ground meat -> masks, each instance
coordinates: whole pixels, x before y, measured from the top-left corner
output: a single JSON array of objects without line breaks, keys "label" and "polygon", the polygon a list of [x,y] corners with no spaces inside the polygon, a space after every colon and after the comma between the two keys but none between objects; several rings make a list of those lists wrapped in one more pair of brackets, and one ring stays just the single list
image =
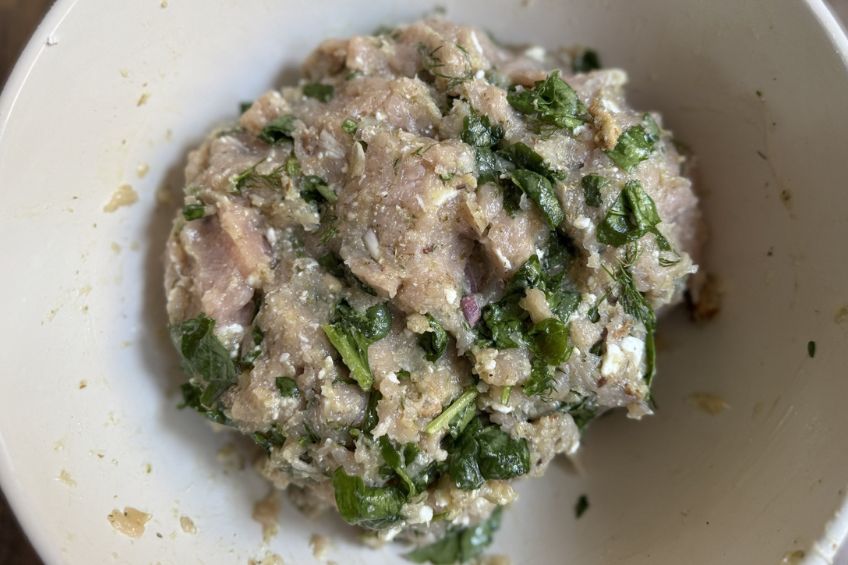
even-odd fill
[{"label": "ground meat", "polygon": [[[302,83],[263,94],[232,127],[216,131],[190,156],[186,169],[185,206],[177,216],[167,248],[167,306],[173,333],[190,375],[185,402],[211,418],[249,435],[266,450],[261,471],[307,510],[337,505],[346,520],[374,529],[381,540],[401,536],[423,544],[454,528],[475,526],[516,496],[508,479],[542,474],[554,455],[576,451],[584,425],[605,410],[624,406],[634,418],[651,413],[650,382],[654,373],[654,311],[681,301],[700,238],[697,199],[659,115],[634,111],[624,99],[625,72],[613,69],[572,75],[554,56],[496,46],[484,32],[430,18],[377,35],[325,41],[305,60]],[[377,496],[399,506],[378,520],[352,517],[339,491],[338,474],[363,479],[361,497]],[[546,108],[568,113],[569,123],[550,121]],[[482,476],[459,476],[469,465]]]}]

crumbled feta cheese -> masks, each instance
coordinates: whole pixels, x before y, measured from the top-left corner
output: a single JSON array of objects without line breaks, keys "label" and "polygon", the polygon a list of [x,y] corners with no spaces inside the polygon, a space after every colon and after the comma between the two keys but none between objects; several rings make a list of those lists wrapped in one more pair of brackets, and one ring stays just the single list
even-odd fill
[{"label": "crumbled feta cheese", "polygon": [[508,270],[512,268],[511,262],[508,259],[501,251],[499,248],[495,248],[495,254],[502,264],[504,268]]},{"label": "crumbled feta cheese", "polygon": [[627,355],[630,359],[633,366],[639,367],[642,361],[642,357],[645,350],[645,343],[641,340],[632,336],[626,336],[621,342],[621,348]]},{"label": "crumbled feta cheese", "polygon": [[615,375],[620,372],[626,362],[626,358],[621,349],[617,344],[608,343],[606,352],[601,367],[601,374],[606,377],[609,377]]},{"label": "crumbled feta cheese", "polygon": [[580,216],[574,221],[574,225],[576,228],[584,230],[592,226],[591,220],[585,216]]},{"label": "crumbled feta cheese", "polygon": [[485,71],[481,69],[480,69],[474,75],[476,79],[483,79],[485,76]]},{"label": "crumbled feta cheese", "polygon": [[448,287],[444,288],[444,294],[447,301],[450,305],[456,304],[457,298],[457,293],[455,289]]},{"label": "crumbled feta cheese", "polygon": [[365,233],[363,237],[364,243],[368,251],[371,256],[375,261],[379,260],[381,256],[381,252],[378,241],[376,235],[374,231],[369,228]]},{"label": "crumbled feta cheese", "polygon": [[484,54],[482,46],[477,36],[475,31],[471,31],[470,36],[471,41],[474,47],[479,54],[482,55]]},{"label": "crumbled feta cheese", "polygon": [[534,46],[525,50],[524,53],[525,56],[538,62],[543,62],[546,54],[546,50],[540,46]]}]

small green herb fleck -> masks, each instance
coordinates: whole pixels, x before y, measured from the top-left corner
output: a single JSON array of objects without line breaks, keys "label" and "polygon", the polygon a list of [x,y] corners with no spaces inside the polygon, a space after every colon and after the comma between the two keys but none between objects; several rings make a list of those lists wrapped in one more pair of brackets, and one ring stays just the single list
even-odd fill
[{"label": "small green herb fleck", "polygon": [[290,377],[283,376],[275,378],[275,384],[277,389],[284,398],[299,398],[301,394],[299,389],[295,380]]},{"label": "small green herb fleck", "polygon": [[411,376],[411,375],[410,371],[403,369],[401,369],[396,372],[397,379],[402,382],[410,380]]},{"label": "small green herb fleck", "polygon": [[353,135],[357,132],[358,128],[358,123],[351,118],[348,118],[343,121],[341,126],[343,131],[348,134]]},{"label": "small green herb fleck", "polygon": [[379,421],[379,417],[377,413],[377,406],[383,395],[377,390],[371,390],[368,394],[368,400],[364,417],[362,423],[361,428],[363,432],[368,433],[372,431]]},{"label": "small green herb fleck", "polygon": [[581,495],[578,499],[575,505],[575,516],[579,519],[586,511],[589,507],[589,503],[587,495]]},{"label": "small green herb fleck", "polygon": [[418,340],[418,345],[424,350],[426,359],[431,362],[435,362],[444,355],[448,344],[448,335],[440,323],[433,318],[431,314],[427,314],[429,326],[429,330],[419,335]]},{"label": "small green herb fleck", "polygon": [[308,202],[326,202],[333,203],[337,201],[337,195],[323,178],[315,175],[305,175],[301,181],[300,193],[302,198]]},{"label": "small green herb fleck", "polygon": [[579,430],[583,431],[592,420],[598,416],[598,409],[596,399],[586,396],[574,402],[562,404],[557,411],[568,413],[573,419]]},{"label": "small green herb fleck", "polygon": [[215,321],[202,313],[198,317],[171,326],[170,330],[171,338],[181,357],[183,370],[193,379],[204,385],[203,390],[198,400],[201,405],[207,408],[213,408],[216,401],[236,380],[236,369],[229,352],[214,334]]},{"label": "small green herb fleck", "polygon": [[317,99],[318,100],[325,103],[332,99],[334,92],[334,86],[318,83],[311,83],[303,86],[303,92],[304,96]]},{"label": "small green herb fleck", "polygon": [[659,247],[663,250],[670,250],[671,246],[666,239],[659,231],[657,227],[661,220],[653,200],[643,189],[639,181],[633,180],[627,182],[619,195],[608,210],[603,220],[597,228],[597,238],[599,242],[610,245],[619,246],[635,241],[648,233],[654,233]]},{"label": "small green herb fleck", "polygon": [[191,221],[205,217],[205,205],[201,203],[196,203],[194,204],[189,204],[183,207],[182,214],[186,221]]},{"label": "small green herb fleck", "polygon": [[244,101],[239,104],[239,108],[240,114],[244,114],[246,111],[252,107],[253,103],[252,101]]},{"label": "small green herb fleck", "polygon": [[250,436],[256,444],[264,449],[269,455],[274,447],[280,447],[284,445],[286,438],[274,425],[270,429],[264,432],[253,432]]},{"label": "small green herb fleck", "polygon": [[574,90],[564,81],[559,76],[559,71],[554,71],[545,80],[536,82],[532,89],[510,91],[506,99],[517,111],[532,116],[541,123],[571,130],[585,123],[589,118],[585,107]]},{"label": "small green herb fleck", "polygon": [[283,115],[273,120],[264,127],[258,136],[260,140],[272,145],[280,143],[287,140],[291,140],[296,118],[292,115]]},{"label": "small green herb fleck", "polygon": [[592,49],[585,49],[575,56],[572,62],[572,70],[576,73],[584,73],[602,68],[600,58],[597,52]]},{"label": "small green herb fleck", "polygon": [[387,335],[391,326],[391,313],[386,303],[374,305],[368,308],[364,314],[358,312],[349,305],[346,300],[342,300],[336,307],[332,323],[324,325],[322,329],[330,342],[341,356],[343,361],[350,371],[351,378],[355,380],[363,390],[369,390],[373,382],[373,377],[368,361],[368,347],[373,343],[381,339]]},{"label": "small green herb fleck", "polygon": [[461,133],[461,138],[463,142],[475,147],[491,148],[500,142],[504,135],[504,130],[498,123],[492,124],[488,116],[479,114],[473,110],[465,117],[463,123],[463,129]]},{"label": "small green herb fleck", "polygon": [[332,480],[337,508],[342,518],[350,524],[372,529],[380,529],[388,526],[400,520],[400,511],[404,501],[404,495],[396,488],[391,486],[381,487],[366,486],[362,478],[358,476],[350,476],[340,467],[334,472]]},{"label": "small green herb fleck", "polygon": [[552,317],[544,320],[534,325],[529,334],[533,341],[533,350],[536,357],[548,365],[558,366],[568,360],[573,349],[570,343],[568,326],[556,317]]},{"label": "small green herb fleck", "polygon": [[499,529],[501,521],[502,507],[498,506],[489,518],[475,526],[450,530],[438,541],[428,545],[420,547],[405,555],[405,558],[415,563],[431,563],[435,565],[447,565],[457,563],[465,563],[477,557],[492,543],[495,532]]},{"label": "small green herb fleck", "polygon": [[293,179],[300,176],[301,172],[301,168],[299,163],[296,157],[292,154],[287,159],[284,166],[286,174]]},{"label": "small green herb fleck", "polygon": [[537,204],[550,228],[555,229],[564,219],[564,214],[551,182],[545,177],[532,171],[524,169],[518,169],[510,172],[509,177],[514,184],[532,200]]},{"label": "small green herb fleck", "polygon": [[815,341],[808,341],[807,346],[808,357],[813,358],[815,357],[817,345]]},{"label": "small green herb fleck", "polygon": [[457,417],[463,415],[467,407],[473,404],[478,394],[477,389],[470,388],[466,390],[455,400],[438,416],[431,421],[425,428],[425,432],[429,434],[434,434],[446,427]]},{"label": "small green herb fleck", "polygon": [[179,409],[188,407],[193,409],[204,416],[211,421],[223,425],[231,425],[231,421],[218,406],[209,407],[204,406],[201,400],[203,390],[199,387],[189,382],[181,384],[181,390],[183,401],[178,406]]},{"label": "small green herb fleck", "polygon": [[651,116],[646,113],[641,124],[629,127],[622,133],[613,149],[605,152],[609,158],[622,170],[629,172],[643,161],[649,158],[660,138],[659,127]]},{"label": "small green herb fleck", "polygon": [[596,208],[602,206],[602,196],[601,191],[603,187],[607,186],[609,182],[606,178],[596,174],[590,174],[583,177],[581,183],[584,193],[585,205]]},{"label": "small green herb fleck", "polygon": [[500,403],[503,405],[508,405],[511,394],[512,386],[504,386],[501,392]]},{"label": "small green herb fleck", "polygon": [[407,460],[405,450],[398,450],[386,436],[380,436],[379,441],[381,454],[387,465],[391,468],[401,481],[407,497],[415,496],[418,489],[406,469],[406,465],[411,463],[412,459]]}]

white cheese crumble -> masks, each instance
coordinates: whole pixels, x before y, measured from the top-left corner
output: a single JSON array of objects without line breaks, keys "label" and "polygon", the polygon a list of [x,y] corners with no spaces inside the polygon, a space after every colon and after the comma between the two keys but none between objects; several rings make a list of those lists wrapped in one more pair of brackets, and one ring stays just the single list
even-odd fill
[{"label": "white cheese crumble", "polygon": [[377,261],[381,258],[381,252],[378,241],[374,230],[368,229],[363,236],[363,240],[366,247],[369,253],[374,260]]},{"label": "white cheese crumble", "polygon": [[455,289],[448,287],[444,288],[444,294],[447,301],[450,305],[456,304],[457,298],[457,293]]},{"label": "white cheese crumble", "polygon": [[525,50],[524,53],[525,56],[538,62],[543,62],[546,54],[545,48],[538,46],[534,46]]},{"label": "white cheese crumble", "polygon": [[621,349],[617,344],[607,344],[607,350],[601,366],[601,374],[606,377],[612,376],[620,372],[626,362],[626,358]]},{"label": "white cheese crumble", "polygon": [[574,226],[579,229],[585,230],[591,227],[591,221],[588,217],[584,216],[579,216],[574,222]]}]

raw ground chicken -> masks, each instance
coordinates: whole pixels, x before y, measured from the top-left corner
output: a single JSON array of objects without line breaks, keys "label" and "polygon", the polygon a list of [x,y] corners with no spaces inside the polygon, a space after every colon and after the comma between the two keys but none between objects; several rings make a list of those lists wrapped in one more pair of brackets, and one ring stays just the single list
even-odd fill
[{"label": "raw ground chicken", "polygon": [[[267,450],[260,470],[304,508],[339,507],[347,521],[371,528],[379,541],[399,536],[421,545],[484,522],[496,508],[514,502],[513,477],[541,475],[556,453],[574,454],[587,421],[606,410],[623,406],[634,419],[651,413],[649,382],[653,374],[653,312],[680,301],[689,275],[697,270],[690,256],[698,246],[700,217],[691,183],[681,172],[683,163],[658,115],[631,110],[624,98],[625,72],[611,68],[573,74],[571,53],[502,48],[480,30],[432,18],[376,35],[324,41],[303,63],[301,85],[267,92],[245,110],[237,123],[212,133],[188,158],[184,209],[178,214],[167,247],[167,311],[192,381],[183,388],[188,405],[252,437]],[[327,337],[332,323],[354,348],[345,359]],[[367,337],[370,307],[384,326]],[[364,352],[366,366],[355,373],[350,363]]]}]

